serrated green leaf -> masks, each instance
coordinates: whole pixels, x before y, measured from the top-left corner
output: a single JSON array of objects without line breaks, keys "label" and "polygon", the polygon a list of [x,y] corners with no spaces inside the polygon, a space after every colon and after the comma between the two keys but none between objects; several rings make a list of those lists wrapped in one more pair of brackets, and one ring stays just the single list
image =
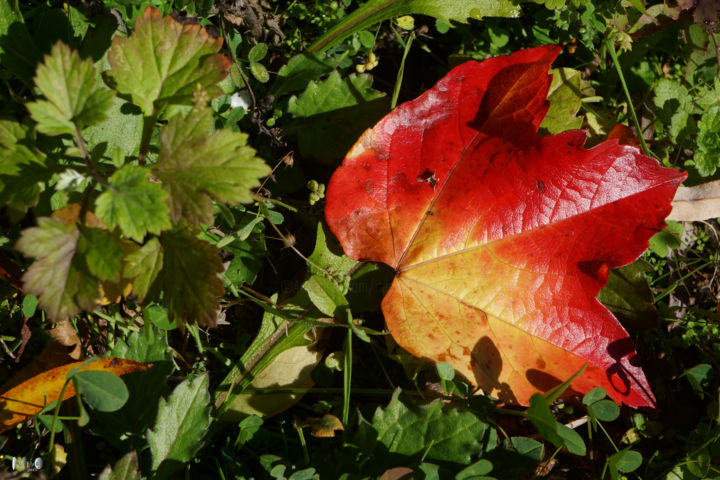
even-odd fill
[{"label": "serrated green leaf", "polygon": [[157,238],[151,238],[145,245],[135,252],[127,256],[125,260],[124,277],[129,279],[133,279],[133,292],[139,299],[142,303],[151,286],[157,277],[163,266],[163,251],[160,243]]},{"label": "serrated green leaf", "polygon": [[533,472],[539,463],[544,457],[545,450],[544,444],[536,440],[526,437],[512,437],[504,440],[500,448],[493,448],[482,456],[492,462],[494,472],[493,476],[499,480],[514,480],[526,477],[528,473]]},{"label": "serrated green leaf", "polygon": [[397,17],[413,14],[421,14],[435,17],[449,24],[453,21],[466,23],[468,18],[480,19],[487,16],[508,17],[517,17],[521,10],[510,0],[447,0],[443,1],[431,0],[370,0],[337,23],[334,27],[310,46],[308,52],[323,51],[358,31],[364,30],[374,24]]},{"label": "serrated green leaf", "polygon": [[28,208],[37,204],[41,190],[40,183],[49,180],[53,172],[47,168],[45,156],[33,148],[34,139],[28,138],[28,127],[24,126],[17,122],[9,120],[0,120],[0,205],[7,205],[21,212],[25,212]]},{"label": "serrated green leaf", "polygon": [[119,92],[129,96],[134,104],[138,105],[147,116],[168,105],[192,105],[202,100],[208,101],[222,94],[221,90],[216,84],[227,76],[231,63],[225,56],[217,53],[222,45],[222,38],[210,39],[205,29],[198,25],[183,25],[169,17],[163,19],[161,13],[153,7],[147,7],[142,16],[137,17],[132,35],[128,38],[118,35],[113,39],[108,58],[112,68],[106,73],[108,82]]},{"label": "serrated green leaf", "polygon": [[114,92],[96,86],[96,73],[91,59],[82,60],[78,52],[59,41],[52,48],[50,54],[45,56],[43,63],[38,66],[35,78],[35,83],[37,87],[47,99],[28,103],[27,107],[32,118],[38,123],[37,130],[48,135],[71,134],[75,133],[76,128],[80,130],[90,125],[100,122],[106,118],[106,112],[112,104]]},{"label": "serrated green leaf", "polygon": [[271,170],[263,161],[255,156],[255,151],[246,145],[247,135],[227,129],[212,131],[213,120],[211,109],[192,110],[187,116],[175,115],[161,132],[161,148],[157,162],[153,170],[170,196],[170,216],[174,223],[183,218],[193,224],[210,224],[215,210],[212,205],[212,199],[230,203],[253,201],[250,189],[259,185],[259,178],[269,174]]},{"label": "serrated green leaf", "polygon": [[657,311],[655,307],[654,298],[644,274],[653,268],[641,260],[639,260],[631,264],[610,271],[607,285],[601,290],[597,297],[621,322],[627,328],[648,328],[654,326],[657,320]]},{"label": "serrated green leaf", "polygon": [[377,433],[377,440],[391,453],[411,456],[423,453],[425,461],[434,461],[453,462],[467,465],[475,455],[483,449],[483,441],[489,426],[472,413],[444,403],[440,399],[424,405],[415,405],[402,398],[400,391],[396,390],[388,406],[376,410],[370,425]]},{"label": "serrated green leaf", "polygon": [[149,170],[131,165],[127,165],[114,173],[110,179],[110,187],[98,197],[96,204],[96,214],[109,229],[119,225],[124,235],[140,243],[147,233],[157,234],[171,227],[168,207],[166,202],[168,195],[159,184],[149,182]]},{"label": "serrated green leaf", "polygon": [[127,401],[129,397],[129,393],[125,384],[121,378],[114,374],[106,371],[82,371],[74,374],[73,378],[76,383],[78,388],[88,405],[94,409],[103,412],[113,412],[121,408]]},{"label": "serrated green leaf", "polygon": [[100,280],[112,282],[119,282],[122,271],[123,251],[118,239],[106,230],[97,228],[81,227],[77,250],[84,256],[89,272]]},{"label": "serrated green leaf", "polygon": [[720,165],[720,137],[717,132],[720,132],[720,105],[712,105],[702,116],[699,123],[699,132],[697,138],[697,143],[698,147],[694,156],[694,163],[699,172],[703,176],[709,176],[714,174]]},{"label": "serrated green leaf", "polygon": [[168,345],[167,334],[163,331],[154,326],[151,322],[145,322],[144,326],[139,330],[133,331],[127,338],[127,340],[119,339],[112,351],[112,356],[144,363],[160,362],[165,361],[172,361],[172,355],[171,350]]},{"label": "serrated green leaf", "polygon": [[684,231],[683,223],[674,221],[668,221],[666,228],[654,235],[649,241],[649,250],[658,255],[664,257],[668,255],[670,250],[679,247],[682,242],[681,237]]},{"label": "serrated green leaf", "polygon": [[389,111],[389,100],[382,92],[372,89],[372,77],[366,74],[358,75],[352,74],[344,78],[335,70],[323,81],[311,82],[301,95],[290,97],[287,111],[292,114],[294,119],[286,128],[286,132],[297,135],[300,149],[303,155],[314,157],[326,164],[337,163],[349,149],[362,132]]},{"label": "serrated green leaf", "polygon": [[43,217],[38,219],[38,225],[24,230],[15,246],[16,249],[26,255],[37,259],[26,271],[23,277],[25,291],[38,297],[39,303],[51,319],[58,320],[71,317],[83,310],[92,310],[99,293],[99,286],[97,281],[89,272],[82,256],[75,256],[81,232],[73,225],[68,225],[53,218]]},{"label": "serrated green leaf", "polygon": [[163,305],[167,307],[171,320],[178,320],[179,326],[183,321],[196,322],[204,326],[214,325],[219,306],[217,297],[224,293],[220,276],[223,269],[218,249],[208,243],[197,238],[187,224],[181,224],[174,229],[162,233],[160,240],[163,258],[162,267],[150,288],[146,300],[150,301],[162,299]]},{"label": "serrated green leaf", "polygon": [[143,316],[145,323],[141,330],[132,332],[125,341],[119,338],[112,352],[112,356],[153,364],[149,370],[124,375],[123,379],[130,393],[129,400],[120,410],[112,413],[93,413],[94,432],[108,439],[117,449],[126,450],[131,445],[137,445],[139,441],[145,444],[144,437],[147,430],[156,419],[159,399],[170,392],[166,382],[174,367],[172,360],[172,350],[168,345],[166,334],[155,327]]},{"label": "serrated green leaf", "polygon": [[126,454],[116,462],[112,468],[108,465],[101,473],[97,480],[141,480],[141,474],[136,451],[134,450]]},{"label": "serrated green leaf", "polygon": [[550,134],[556,134],[567,130],[581,128],[584,118],[576,116],[580,110],[583,98],[594,94],[593,90],[587,81],[583,80],[580,72],[570,68],[560,68],[558,69],[551,69],[552,81],[548,94],[548,99],[550,107],[542,123],[540,128]]},{"label": "serrated green leaf", "polygon": [[654,91],[654,103],[658,107],[657,114],[660,119],[667,125],[671,140],[675,142],[686,125],[693,108],[693,101],[686,87],[676,81],[663,78],[658,83]]},{"label": "serrated green leaf", "polygon": [[147,433],[147,440],[152,456],[152,470],[157,472],[155,479],[168,478],[186,462],[190,461],[203,445],[205,437],[211,423],[210,396],[208,390],[208,375],[206,374],[182,382],[174,390],[167,401],[161,399],[154,428]]},{"label": "serrated green leaf", "polygon": [[269,92],[276,97],[288,93],[304,90],[310,81],[315,80],[333,70],[337,62],[330,58],[318,53],[303,53],[290,58],[287,64],[281,67]]}]

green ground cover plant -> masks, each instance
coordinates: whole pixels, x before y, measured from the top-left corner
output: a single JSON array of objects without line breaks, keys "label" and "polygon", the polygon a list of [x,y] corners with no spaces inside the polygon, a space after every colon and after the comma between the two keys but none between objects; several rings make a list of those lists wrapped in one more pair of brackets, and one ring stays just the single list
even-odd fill
[{"label": "green ground cover plant", "polygon": [[[140,1],[52,2],[11,0],[0,3],[0,268],[0,345],[0,477],[9,478],[163,479],[168,478],[377,478],[462,479],[575,478],[720,479],[720,289],[717,281],[719,211],[696,222],[673,221],[649,240],[650,248],[637,261],[609,272],[598,299],[614,314],[636,347],[633,368],[641,368],[652,391],[630,406],[616,403],[624,394],[586,382],[596,365],[582,362],[532,395],[515,396],[496,391],[439,357],[436,363],[410,355],[388,331],[385,296],[399,271],[352,253],[324,208],[341,198],[328,182],[360,136],[396,107],[423,94],[457,65],[534,48],[557,55],[545,85],[527,94],[549,99],[549,111],[533,125],[542,140],[574,128],[587,131],[586,148],[614,138],[654,164],[687,172],[686,187],[720,179],[720,76],[717,4],[710,1],[428,1],[424,0],[314,1]],[[407,188],[443,189],[440,169],[419,173]],[[500,138],[498,110],[478,128]],[[536,182],[537,191],[550,194],[550,182]]]}]

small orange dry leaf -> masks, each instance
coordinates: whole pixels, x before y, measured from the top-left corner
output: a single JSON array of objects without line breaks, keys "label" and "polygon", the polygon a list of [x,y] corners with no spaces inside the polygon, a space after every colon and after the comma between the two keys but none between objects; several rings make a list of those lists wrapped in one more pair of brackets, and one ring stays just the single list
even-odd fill
[{"label": "small orange dry leaf", "polygon": [[344,427],[341,421],[335,416],[331,414],[326,414],[322,417],[310,417],[304,420],[297,420],[295,424],[297,428],[302,428],[309,427],[312,436],[320,438],[331,438],[335,437],[335,431],[344,431]]},{"label": "small orange dry leaf", "polygon": [[[47,405],[57,400],[59,396],[68,374],[72,369],[83,366],[85,362],[74,362],[47,371],[35,376],[15,387],[0,395],[0,433],[35,415]],[[149,369],[151,365],[118,358],[101,358],[85,366],[79,371],[96,370],[102,370],[118,375]],[[73,397],[76,393],[71,383],[65,391],[62,400]]]}]

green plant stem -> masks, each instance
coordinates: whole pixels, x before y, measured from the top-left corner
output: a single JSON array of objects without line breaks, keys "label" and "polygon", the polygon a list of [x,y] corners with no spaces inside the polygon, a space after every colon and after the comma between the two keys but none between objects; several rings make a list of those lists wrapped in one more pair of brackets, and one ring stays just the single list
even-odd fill
[{"label": "green plant stem", "polygon": [[49,444],[48,451],[51,455],[54,446],[54,442],[56,430],[56,423],[59,417],[59,412],[63,397],[71,379],[66,378],[66,380],[62,388],[58,397],[57,402],[53,414],[53,418],[51,423]]},{"label": "green plant stem", "polygon": [[144,117],[144,122],[143,129],[139,151],[138,162],[140,166],[144,166],[146,163],[146,159],[149,147],[149,144],[151,137],[154,125],[157,118],[157,113],[154,113],[148,117]]},{"label": "green plant stem", "polygon": [[[352,337],[353,335],[352,328],[349,328],[347,332],[344,360],[344,367],[343,371],[344,375],[343,380],[343,416],[342,421],[344,425],[347,425],[349,418],[352,370]],[[349,326],[353,320],[351,312],[348,308],[347,312],[348,322]]]},{"label": "green plant stem", "polygon": [[408,38],[407,42],[405,43],[404,48],[403,54],[397,76],[393,92],[391,103],[391,109],[394,109],[396,107],[402,82],[403,81],[405,62],[407,57],[414,38],[414,31]]},{"label": "green plant stem", "polygon": [[616,69],[627,100],[629,112],[639,135],[639,140],[640,138],[642,148],[645,154],[652,157],[657,158],[649,149],[642,134],[642,129],[638,120],[632,101],[617,55],[612,38],[611,37],[606,39],[606,44],[611,57]]}]

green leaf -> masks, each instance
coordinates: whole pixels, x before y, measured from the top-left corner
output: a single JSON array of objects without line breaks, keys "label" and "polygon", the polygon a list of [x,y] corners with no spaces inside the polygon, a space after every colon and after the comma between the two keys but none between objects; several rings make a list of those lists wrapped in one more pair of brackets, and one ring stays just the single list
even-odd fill
[{"label": "green leaf", "polygon": [[238,222],[236,239],[222,247],[225,251],[231,252],[234,256],[224,273],[225,280],[236,286],[246,284],[252,284],[263,267],[265,258],[267,254],[267,248],[265,240],[262,234],[263,229],[262,225],[263,217],[245,213]]},{"label": "green leaf", "polygon": [[129,397],[129,393],[122,379],[116,375],[105,371],[82,371],[74,374],[73,378],[76,382],[78,388],[88,405],[94,409],[103,412],[113,412],[119,409],[125,404]]},{"label": "green leaf", "polygon": [[567,130],[581,128],[584,118],[575,116],[580,110],[583,98],[595,94],[588,81],[583,80],[580,72],[570,68],[550,69],[553,79],[547,96],[551,106],[540,127],[549,134],[556,134]]},{"label": "green leaf", "polygon": [[118,35],[114,37],[108,56],[111,68],[106,74],[106,81],[119,92],[129,96],[134,104],[138,105],[147,117],[161,110],[167,105],[193,105],[202,100],[208,101],[222,94],[221,90],[216,84],[227,76],[231,63],[225,56],[217,53],[222,45],[222,38],[212,39],[200,25],[183,25],[169,17],[164,18],[156,8],[148,7],[141,16],[136,17],[134,33],[128,38]]},{"label": "green leaf", "polygon": [[441,2],[434,0],[370,0],[353,12],[346,16],[329,31],[311,45],[307,51],[312,52],[323,51],[336,44],[354,33],[366,29],[372,25],[393,18],[413,14],[421,14],[435,17],[449,24],[453,21],[466,23],[468,18],[480,19],[487,16],[508,17],[517,17],[521,10],[509,0],[446,0]]},{"label": "green leaf", "polygon": [[130,373],[122,376],[130,394],[129,400],[119,411],[111,413],[93,413],[93,429],[95,433],[107,439],[119,450],[126,450],[132,447],[138,448],[146,443],[144,439],[146,431],[155,421],[161,396],[170,394],[166,381],[174,367],[172,360],[172,349],[168,347],[167,335],[148,321],[143,310],[143,319],[145,323],[141,330],[135,330],[125,340],[118,339],[112,352],[112,356],[153,364],[149,370]]},{"label": "green leaf", "polygon": [[685,370],[682,376],[686,376],[695,393],[702,398],[704,397],[704,387],[713,378],[713,367],[709,364],[702,363]]},{"label": "green leaf", "polygon": [[485,453],[482,457],[489,460],[493,465],[495,473],[492,475],[499,480],[515,480],[521,478],[526,478],[527,474],[534,471],[538,464],[545,457],[545,451],[544,444],[536,440],[526,437],[511,437],[504,440],[500,448],[496,447]]},{"label": "green leaf", "polygon": [[153,170],[170,196],[170,216],[174,223],[183,218],[193,224],[211,224],[215,210],[212,204],[212,199],[230,203],[253,201],[250,189],[260,184],[258,179],[269,174],[271,170],[263,161],[255,156],[255,151],[246,145],[247,135],[227,129],[212,132],[213,121],[211,109],[192,110],[186,117],[178,115],[171,118],[161,133],[161,147],[157,163],[153,166]]},{"label": "green leaf", "polygon": [[267,83],[270,78],[269,74],[265,66],[259,63],[253,62],[249,64],[249,66],[251,72],[256,79],[262,83]]},{"label": "green leaf", "polygon": [[96,87],[96,72],[90,59],[82,60],[78,53],[59,41],[53,46],[50,54],[45,56],[43,63],[38,66],[35,78],[36,86],[47,99],[28,103],[27,107],[32,118],[38,123],[37,130],[48,135],[74,134],[76,129],[81,130],[90,125],[100,122],[106,118],[106,112],[112,104],[114,92],[106,89]]},{"label": "green leaf", "polygon": [[456,474],[455,480],[466,480],[477,479],[481,476],[485,475],[489,473],[493,470],[493,464],[486,459],[481,459],[476,462],[468,466]]},{"label": "green leaf", "polygon": [[[150,288],[146,300],[153,301],[162,299],[163,305],[167,308],[171,320],[177,320],[179,325],[186,321],[195,321],[204,326],[214,325],[219,307],[217,297],[224,293],[220,276],[223,268],[218,249],[208,243],[197,238],[188,226],[182,224],[174,229],[162,233],[160,240],[162,251],[162,267]],[[152,251],[149,256],[152,260]]]},{"label": "green leaf", "polygon": [[123,256],[123,250],[117,239],[109,231],[97,228],[82,227],[80,229],[81,235],[78,241],[78,252],[84,256],[89,272],[101,281],[117,282],[121,279]]},{"label": "green leaf", "polygon": [[611,400],[605,399],[604,400],[600,400],[588,406],[589,413],[600,421],[614,421],[620,416],[620,409],[618,405]]},{"label": "green leaf", "polygon": [[623,449],[608,458],[608,464],[617,469],[617,471],[624,473],[629,473],[634,471],[642,465],[642,456],[639,452],[627,449]]},{"label": "green leaf", "polygon": [[324,75],[333,71],[336,62],[323,54],[317,53],[303,53],[290,58],[287,64],[281,67],[271,88],[270,93],[277,97],[285,94],[302,90],[306,88],[310,81],[315,80]]},{"label": "green leaf", "polygon": [[138,250],[127,256],[125,260],[125,264],[123,276],[129,279],[133,279],[133,284],[132,291],[142,303],[145,298],[151,286],[157,277],[163,266],[163,251],[160,243],[157,238],[152,238]]},{"label": "green leaf", "polygon": [[698,147],[694,156],[694,163],[699,172],[703,176],[709,176],[714,174],[720,164],[720,137],[717,135],[720,130],[720,105],[712,105],[702,116],[699,123],[699,132],[697,138],[697,143]]},{"label": "green leaf", "polygon": [[301,154],[314,157],[326,164],[337,164],[364,130],[382,117],[389,109],[389,99],[382,93],[371,88],[373,78],[367,74],[358,75],[352,74],[343,79],[338,71],[333,71],[327,79],[319,82],[311,82],[300,96],[290,98],[288,108],[294,119],[286,128],[286,132],[297,135]]},{"label": "green leaf", "polygon": [[681,237],[684,231],[683,223],[672,221],[667,221],[667,227],[653,236],[649,241],[649,250],[661,257],[666,257],[669,253],[670,249],[678,248],[682,242]]},{"label": "green leaf", "polygon": [[23,276],[25,292],[38,296],[39,303],[51,319],[58,320],[74,316],[82,310],[92,310],[99,293],[99,286],[97,281],[89,272],[82,256],[75,256],[80,233],[74,225],[68,225],[54,218],[44,217],[38,219],[38,225],[24,230],[14,248],[26,255],[37,259],[27,270]]},{"label": "green leaf", "polygon": [[126,165],[111,176],[109,188],[98,197],[96,204],[96,214],[109,229],[119,225],[124,235],[140,243],[147,233],[157,234],[171,227],[168,206],[166,202],[168,195],[159,184],[149,182],[150,171],[144,168],[130,165]]},{"label": "green leaf", "polygon": [[388,406],[377,409],[369,425],[377,432],[377,441],[385,447],[389,453],[409,456],[416,455],[423,455],[425,461],[453,462],[467,465],[475,455],[483,449],[483,441],[489,429],[488,425],[472,413],[436,400],[428,404],[416,405],[409,402],[396,390]]},{"label": "green leaf", "polygon": [[260,62],[267,55],[268,49],[267,45],[263,43],[258,43],[251,48],[248,55],[248,62]]},{"label": "green leaf", "polygon": [[303,284],[302,288],[306,291],[312,302],[322,313],[330,317],[340,317],[343,311],[348,304],[340,289],[330,280],[324,277],[317,275],[313,275]]},{"label": "green leaf", "polygon": [[141,474],[136,451],[134,450],[126,454],[116,462],[112,468],[108,465],[101,473],[97,480],[141,480]]},{"label": "green leaf", "polygon": [[586,451],[585,445],[581,437],[573,430],[557,422],[552,415],[546,401],[541,394],[534,394],[530,399],[530,407],[526,410],[527,415],[542,437],[559,447],[563,446],[567,448],[569,452],[579,455],[584,456]]},{"label": "green leaf", "polygon": [[322,274],[323,272],[317,269],[313,264],[317,265],[325,270],[337,275],[345,275],[359,262],[344,255],[342,248],[335,237],[330,231],[326,224],[322,222],[318,222],[317,229],[315,247],[308,259],[312,262],[309,266],[311,274]]},{"label": "green leaf", "polygon": [[147,431],[147,440],[152,456],[152,470],[157,472],[156,479],[170,478],[177,469],[182,468],[184,462],[190,461],[203,445],[205,437],[211,423],[210,395],[208,391],[209,380],[208,375],[204,374],[184,381],[177,386],[167,400],[161,398],[154,429]]},{"label": "green leaf", "polygon": [[436,368],[439,376],[442,380],[448,381],[452,381],[455,376],[455,371],[451,364],[444,362],[440,362],[436,364]]},{"label": "green leaf", "polygon": [[607,396],[607,391],[602,387],[595,387],[584,395],[582,402],[584,405],[589,406],[603,399]]},{"label": "green leaf", "polygon": [[131,104],[115,96],[110,107],[107,111],[107,118],[103,121],[87,127],[83,132],[83,137],[86,141],[88,150],[92,150],[100,145],[104,145],[106,150],[110,155],[118,149],[125,155],[137,157],[141,141],[143,124],[143,117],[139,109],[135,107],[129,108]]},{"label": "green leaf", "polygon": [[24,126],[17,122],[9,120],[0,120],[0,205],[7,205],[21,212],[25,212],[28,208],[36,205],[41,191],[41,183],[49,180],[53,172],[47,168],[45,156],[31,146],[35,143],[34,139],[28,137],[28,127]]},{"label": "green leaf", "polygon": [[669,127],[670,138],[674,143],[682,131],[686,126],[689,116],[692,112],[693,106],[692,98],[686,88],[678,82],[670,79],[663,78],[658,83],[654,90],[654,102],[658,109],[656,113],[661,121]]},{"label": "green leaf", "polygon": [[654,298],[644,274],[653,268],[641,259],[631,264],[610,271],[607,284],[600,292],[597,297],[621,322],[627,328],[649,328],[655,325],[657,320],[657,311],[655,307]]},{"label": "green leaf", "polygon": [[38,300],[36,296],[31,294],[27,294],[23,299],[22,309],[23,315],[29,318],[35,314],[38,304]]},{"label": "green leaf", "polygon": [[172,352],[168,345],[167,334],[163,331],[154,326],[151,322],[145,322],[144,326],[139,330],[133,331],[126,339],[118,339],[111,356],[132,360],[143,363],[147,363],[167,361],[172,361]]}]

